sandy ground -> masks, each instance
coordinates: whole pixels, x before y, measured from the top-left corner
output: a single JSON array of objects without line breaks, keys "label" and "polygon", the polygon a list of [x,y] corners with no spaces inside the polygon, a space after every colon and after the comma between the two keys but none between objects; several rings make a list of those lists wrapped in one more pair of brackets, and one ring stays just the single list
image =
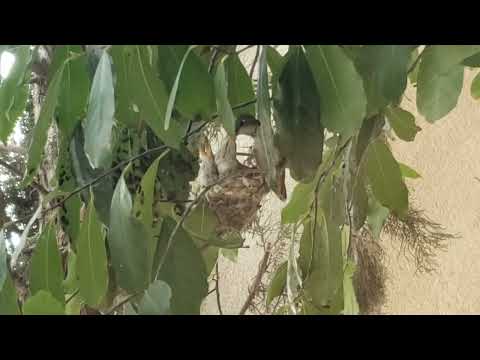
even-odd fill
[{"label": "sandy ground", "polygon": [[[409,88],[402,106],[416,115],[418,125],[423,129],[413,143],[394,142],[393,147],[397,158],[418,171],[423,178],[408,182],[409,189],[415,195],[415,201],[431,219],[445,226],[447,231],[460,235],[450,245],[447,251],[439,254],[438,258],[440,266],[436,274],[428,275],[416,275],[413,265],[400,256],[398,248],[387,239],[383,239],[387,252],[387,264],[390,273],[387,288],[387,301],[382,312],[388,314],[473,314],[480,313],[480,245],[479,237],[480,219],[480,182],[474,178],[480,175],[480,158],[478,154],[478,145],[480,141],[480,103],[473,100],[470,95],[470,85],[475,73],[466,69],[464,89],[456,109],[447,116],[433,125],[425,122],[415,110],[415,89]],[[250,248],[240,250],[236,265],[225,258],[220,259],[219,265],[222,276],[220,281],[223,309],[225,314],[236,314],[240,309],[248,293],[248,287],[256,273],[262,252],[251,238],[246,243]],[[279,216],[283,203],[271,196],[266,206],[274,216]],[[217,314],[216,300],[213,294],[204,302],[204,314]],[[289,193],[294,185],[290,178],[287,184]]]}]

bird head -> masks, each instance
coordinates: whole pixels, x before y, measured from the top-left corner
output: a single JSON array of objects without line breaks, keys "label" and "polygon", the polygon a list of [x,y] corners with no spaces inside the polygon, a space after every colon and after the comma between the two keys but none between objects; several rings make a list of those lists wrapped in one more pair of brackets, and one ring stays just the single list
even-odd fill
[{"label": "bird head", "polygon": [[246,135],[250,136],[255,137],[257,130],[260,125],[260,123],[254,116],[247,114],[243,114],[245,115],[240,115],[237,120],[236,129],[236,134],[239,135]]}]

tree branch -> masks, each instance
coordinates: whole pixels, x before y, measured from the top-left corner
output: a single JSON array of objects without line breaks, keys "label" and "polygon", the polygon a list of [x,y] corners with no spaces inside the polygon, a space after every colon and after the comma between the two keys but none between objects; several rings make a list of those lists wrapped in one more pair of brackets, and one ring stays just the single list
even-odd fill
[{"label": "tree branch", "polygon": [[216,272],[216,276],[215,280],[216,284],[215,288],[217,305],[219,312],[220,315],[223,315],[223,311],[222,309],[220,296],[219,281],[219,272],[218,261],[215,266]]},{"label": "tree branch", "polygon": [[[23,174],[17,169],[13,166],[4,161],[5,160],[0,159],[0,165],[2,166],[18,177],[23,178]],[[32,181],[31,186],[44,195],[48,194],[48,191],[42,185],[35,181]]]},{"label": "tree branch", "polygon": [[268,262],[270,256],[271,250],[268,245],[266,250],[262,259],[259,265],[258,270],[253,285],[252,290],[250,291],[248,296],[239,313],[239,315],[244,315],[250,306],[257,292],[257,290],[261,282],[262,278],[266,271]]}]

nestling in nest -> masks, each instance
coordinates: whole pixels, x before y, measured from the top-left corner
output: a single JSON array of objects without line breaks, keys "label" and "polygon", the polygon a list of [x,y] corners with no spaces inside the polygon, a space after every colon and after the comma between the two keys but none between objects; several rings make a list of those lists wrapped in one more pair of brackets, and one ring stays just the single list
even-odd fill
[{"label": "nestling in nest", "polygon": [[[202,188],[211,187],[205,195],[210,208],[216,215],[219,221],[217,232],[219,236],[231,230],[241,231],[253,221],[263,198],[269,191],[263,172],[257,167],[249,167],[240,163],[237,159],[236,137],[228,136],[222,142],[218,152],[214,155],[207,139],[203,139],[199,149],[200,166],[198,180]],[[249,117],[242,117],[237,128],[237,135],[248,135],[254,137],[259,124],[256,119]]]}]

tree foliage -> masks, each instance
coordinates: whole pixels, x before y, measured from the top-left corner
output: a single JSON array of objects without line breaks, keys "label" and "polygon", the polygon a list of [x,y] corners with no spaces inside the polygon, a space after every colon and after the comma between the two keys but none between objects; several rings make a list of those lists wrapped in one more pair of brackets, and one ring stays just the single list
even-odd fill
[{"label": "tree foliage", "polygon": [[[198,174],[198,137],[214,124],[234,137],[240,115],[253,115],[261,122],[255,144],[256,163],[263,172],[269,189],[283,199],[279,182],[286,167],[297,184],[282,210],[281,222],[292,229],[290,256],[275,271],[267,296],[267,305],[286,292],[289,304],[281,311],[298,314],[356,314],[359,310],[353,284],[356,265],[350,240],[367,228],[376,239],[390,213],[402,220],[409,214],[408,190],[404,179],[421,177],[414,169],[398,162],[390,149],[386,134],[390,127],[402,141],[413,141],[419,130],[413,115],[400,106],[408,81],[416,85],[418,111],[431,123],[440,120],[456,106],[462,87],[465,67],[477,66],[480,46],[354,45],[291,45],[283,56],[271,46],[258,46],[258,76],[254,81],[241,59],[239,46],[211,45],[115,45],[111,46],[65,45],[61,46],[3,46],[16,57],[10,75],[0,83],[0,140],[7,144],[22,113],[33,114],[29,99],[36,88],[40,91],[38,119],[26,135],[29,140],[22,190],[39,183],[48,191],[33,199],[41,202],[42,212],[30,231],[33,253],[26,266],[29,280],[25,297],[17,296],[13,280],[19,270],[7,261],[5,241],[16,221],[3,221],[0,242],[0,314],[68,314],[92,312],[107,314],[198,314],[208,291],[208,279],[221,249],[239,248],[244,242],[236,236],[223,243],[214,232],[216,220],[200,197],[193,199],[191,184]],[[46,150],[52,143],[57,147],[53,175],[45,177],[44,160],[51,155]],[[480,97],[478,74],[470,87],[473,98]]]}]

